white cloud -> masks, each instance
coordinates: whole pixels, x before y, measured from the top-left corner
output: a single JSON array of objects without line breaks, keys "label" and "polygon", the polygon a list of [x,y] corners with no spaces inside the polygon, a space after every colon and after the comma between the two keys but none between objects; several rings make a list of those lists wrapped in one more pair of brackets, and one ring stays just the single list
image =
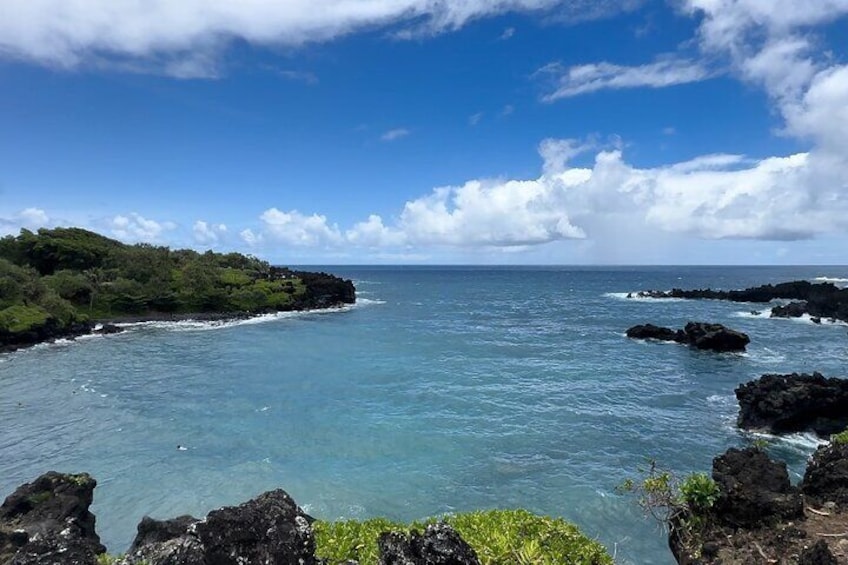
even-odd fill
[{"label": "white cloud", "polygon": [[506,104],[502,109],[500,113],[501,118],[502,117],[506,117],[514,113],[515,109],[513,105],[509,104]]},{"label": "white cloud", "polygon": [[353,2],[346,0],[192,0],[141,2],[118,2],[114,0],[0,0],[0,53],[45,64],[67,67],[108,62],[142,61],[178,77],[208,77],[217,74],[216,59],[230,41],[237,38],[253,44],[294,46],[330,40],[357,31],[401,26],[397,37],[430,34],[459,29],[470,21],[509,12],[546,12],[573,19],[601,16],[621,10],[616,2],[590,3],[553,0],[368,0]]},{"label": "white cloud", "polygon": [[[326,247],[338,244],[343,241],[343,237],[336,225],[329,225],[325,216],[314,214],[306,216],[295,210],[288,212],[281,211],[276,208],[269,208],[260,216],[267,239],[293,246],[316,247]],[[242,236],[246,241],[250,236],[242,232]]]},{"label": "white cloud", "polygon": [[711,77],[712,73],[700,62],[672,57],[658,60],[652,63],[636,66],[625,66],[604,62],[580,65],[567,68],[558,63],[551,63],[537,71],[536,76],[546,75],[553,78],[554,84],[552,91],[544,95],[542,101],[549,102],[607,89],[622,89],[644,87],[659,88],[701,81]]},{"label": "white cloud", "polygon": [[227,234],[227,226],[224,224],[210,224],[202,220],[198,220],[194,224],[192,229],[194,238],[197,243],[206,246],[213,246],[219,243],[221,239]]},{"label": "white cloud", "polygon": [[22,210],[8,217],[4,217],[0,216],[0,235],[17,235],[22,228],[33,230],[50,225],[51,220],[45,211],[41,209],[31,207]]},{"label": "white cloud", "polygon": [[261,234],[257,234],[252,230],[248,228],[241,231],[239,235],[246,244],[252,247],[256,246],[262,243],[264,239]]},{"label": "white cloud", "polygon": [[381,140],[387,142],[395,141],[407,137],[411,133],[408,129],[404,128],[398,128],[387,131],[381,135]]},{"label": "white cloud", "polygon": [[468,121],[471,126],[475,126],[479,124],[482,119],[484,115],[484,113],[483,112],[479,112],[470,116]]},{"label": "white cloud", "polygon": [[504,41],[509,39],[513,37],[516,31],[514,27],[506,27],[502,33],[499,37],[500,40]]},{"label": "white cloud", "polygon": [[406,239],[405,234],[398,230],[384,226],[382,219],[379,215],[372,214],[366,221],[357,223],[353,228],[345,233],[345,237],[350,244],[359,246],[370,247],[393,247],[403,245]]},{"label": "white cloud", "polygon": [[131,213],[127,215],[117,215],[107,222],[107,225],[113,235],[121,240],[129,242],[153,242],[158,240],[163,233],[176,229],[177,225],[172,222],[160,222],[145,218],[136,213]]}]

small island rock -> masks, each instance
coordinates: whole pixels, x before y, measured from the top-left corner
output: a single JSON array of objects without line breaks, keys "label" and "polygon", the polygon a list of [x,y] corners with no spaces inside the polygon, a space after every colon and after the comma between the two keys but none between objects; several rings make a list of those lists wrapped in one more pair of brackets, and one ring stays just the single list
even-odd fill
[{"label": "small island rock", "polygon": [[777,434],[812,431],[824,438],[848,428],[848,379],[827,378],[816,372],[811,375],[794,373],[786,375],[768,374],[734,389],[740,408],[737,425],[742,429],[761,430]]},{"label": "small island rock", "polygon": [[675,331],[669,328],[661,327],[650,324],[639,325],[629,328],[626,333],[627,337],[637,339],[654,339],[662,341],[672,341],[690,346],[699,349],[720,352],[733,352],[744,351],[750,339],[747,335],[719,324],[713,324],[698,322],[688,322],[684,329]]}]

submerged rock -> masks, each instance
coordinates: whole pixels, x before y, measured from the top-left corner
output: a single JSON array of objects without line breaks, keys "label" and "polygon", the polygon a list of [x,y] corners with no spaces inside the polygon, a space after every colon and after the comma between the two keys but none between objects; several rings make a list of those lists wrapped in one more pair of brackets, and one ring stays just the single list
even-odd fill
[{"label": "submerged rock", "polygon": [[283,490],[275,490],[263,494],[239,506],[223,508],[210,512],[203,521],[186,516],[166,521],[158,521],[146,518],[139,524],[137,537],[128,553],[120,563],[124,565],[218,565],[266,564],[285,565],[315,565],[317,561],[314,556],[315,542],[311,524],[312,520]]},{"label": "submerged rock", "polygon": [[41,476],[31,483],[24,484],[8,497],[0,508],[0,563],[18,565],[54,565],[58,563],[72,565],[95,565],[97,555],[106,551],[95,531],[95,516],[89,511],[96,481],[86,474],[73,475],[50,472]]},{"label": "submerged rock", "polygon": [[428,525],[423,535],[414,530],[408,535],[396,532],[389,532],[381,534],[378,540],[380,555],[380,565],[480,565],[479,560],[475,552],[450,525],[442,523]]},{"label": "submerged rock", "polygon": [[767,374],[758,379],[742,385],[734,390],[740,407],[737,423],[739,427],[745,429],[762,430],[776,434],[812,431],[824,438],[848,428],[848,379],[826,378],[819,373],[807,374],[792,373],[787,375]]},{"label": "submerged rock", "polygon": [[719,522],[735,527],[750,528],[769,525],[780,520],[803,518],[804,514],[803,500],[799,490],[791,485],[785,463],[771,460],[764,451],[754,448],[740,449],[730,449],[724,454],[714,459],[712,475],[719,488],[719,496],[713,509]]},{"label": "submerged rock", "polygon": [[627,337],[638,339],[654,339],[664,341],[671,341],[691,346],[699,349],[720,352],[731,352],[744,351],[750,340],[746,334],[730,329],[720,324],[714,324],[698,322],[688,322],[684,329],[675,331],[669,328],[661,327],[651,324],[639,325],[629,328],[626,333]]}]

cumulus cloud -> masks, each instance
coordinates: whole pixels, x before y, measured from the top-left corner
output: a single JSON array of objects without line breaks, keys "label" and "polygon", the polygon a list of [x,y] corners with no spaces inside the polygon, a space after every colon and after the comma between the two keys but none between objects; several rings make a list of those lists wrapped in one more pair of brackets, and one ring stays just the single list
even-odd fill
[{"label": "cumulus cloud", "polygon": [[347,0],[250,0],[191,0],[148,2],[117,2],[113,0],[68,1],[64,0],[0,0],[0,53],[45,64],[72,67],[88,63],[141,61],[179,77],[215,77],[218,54],[235,38],[257,45],[299,46],[305,43],[327,41],[353,32],[391,26],[399,37],[410,37],[459,29],[470,21],[509,12],[543,12],[573,19],[602,16],[622,10],[618,2],[570,2],[562,0],[373,0],[354,2]]},{"label": "cumulus cloud", "polygon": [[[530,179],[475,179],[458,186],[440,187],[425,195],[405,203],[396,222],[387,226],[379,215],[373,215],[343,233],[321,216],[308,216],[271,209],[263,214],[263,233],[250,239],[266,239],[298,246],[356,246],[365,248],[396,249],[419,252],[434,247],[511,249],[524,251],[532,246],[566,240],[586,240],[610,243],[620,237],[641,237],[655,244],[663,233],[709,239],[797,240],[848,229],[848,191],[827,189],[819,192],[810,189],[821,177],[813,156],[806,152],[788,156],[752,159],[739,155],[715,154],[654,168],[639,168],[628,163],[620,149],[608,148],[598,151],[590,167],[575,167],[570,162],[575,156],[596,146],[592,143],[550,139],[540,144],[541,175]],[[618,241],[617,245],[634,243]]]},{"label": "cumulus cloud", "polygon": [[195,241],[200,245],[211,246],[218,244],[227,232],[227,226],[224,224],[212,224],[199,220],[194,223],[192,230]]},{"label": "cumulus cloud", "polygon": [[127,215],[118,215],[114,217],[107,222],[108,227],[113,235],[121,240],[129,242],[155,242],[166,232],[176,229],[176,224],[172,222],[161,222],[154,220],[145,218],[137,213],[131,213]]},{"label": "cumulus cloud", "polygon": [[7,217],[0,216],[0,235],[16,235],[23,228],[33,230],[50,225],[51,220],[45,211],[41,209],[31,207],[20,211]]},{"label": "cumulus cloud", "polygon": [[408,136],[411,132],[405,128],[398,128],[389,130],[381,135],[381,140],[385,142],[389,142],[398,140]]},{"label": "cumulus cloud", "polygon": [[[274,241],[293,246],[316,247],[327,247],[338,244],[344,240],[337,226],[329,224],[325,216],[314,214],[307,216],[302,214],[295,210],[288,212],[281,211],[276,208],[269,208],[260,216],[265,234]],[[245,235],[242,231],[242,237],[246,240]]]},{"label": "cumulus cloud", "polygon": [[548,64],[537,71],[536,76],[547,76],[552,78],[554,85],[552,91],[544,95],[542,101],[549,102],[607,89],[622,89],[644,87],[659,88],[701,81],[711,77],[712,73],[700,62],[672,57],[637,66],[625,66],[604,62],[565,67],[559,63]]}]

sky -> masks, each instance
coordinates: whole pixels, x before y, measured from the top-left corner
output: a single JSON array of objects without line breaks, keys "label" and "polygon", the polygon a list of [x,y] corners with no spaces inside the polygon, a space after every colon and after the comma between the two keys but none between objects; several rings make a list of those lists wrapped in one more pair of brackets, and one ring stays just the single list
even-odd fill
[{"label": "sky", "polygon": [[42,227],[81,226],[124,241],[247,253],[281,264],[848,264],[848,0],[297,0],[0,0],[0,236]]}]

